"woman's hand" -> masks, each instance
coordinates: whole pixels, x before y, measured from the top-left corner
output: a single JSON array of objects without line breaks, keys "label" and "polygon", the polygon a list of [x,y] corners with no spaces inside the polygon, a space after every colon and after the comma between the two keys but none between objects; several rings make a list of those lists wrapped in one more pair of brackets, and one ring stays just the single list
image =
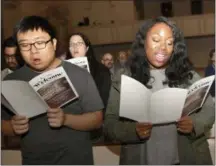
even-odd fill
[{"label": "woman's hand", "polygon": [[183,133],[188,134],[192,132],[194,128],[192,119],[188,116],[183,116],[177,123],[177,130]]},{"label": "woman's hand", "polygon": [[150,137],[152,126],[152,124],[150,123],[136,123],[136,131],[138,135],[141,139],[145,139],[149,137]]}]

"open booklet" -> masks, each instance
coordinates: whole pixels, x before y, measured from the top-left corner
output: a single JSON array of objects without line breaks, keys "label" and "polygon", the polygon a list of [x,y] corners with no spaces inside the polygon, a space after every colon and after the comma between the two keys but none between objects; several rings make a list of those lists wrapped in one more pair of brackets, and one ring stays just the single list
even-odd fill
[{"label": "open booklet", "polygon": [[190,86],[189,89],[173,88],[168,88],[162,89],[153,93],[142,84],[136,80],[132,78],[122,74],[121,79],[121,84],[120,105],[120,109],[119,116],[140,122],[150,122],[153,124],[171,123],[177,121],[181,116],[188,115],[192,113],[198,109],[201,108],[205,100],[211,86],[215,77],[216,76],[210,76],[199,80]]},{"label": "open booklet", "polygon": [[65,61],[67,61],[80,67],[85,69],[89,72],[90,72],[89,65],[87,57],[75,57],[77,58],[72,58]]},{"label": "open booklet", "polygon": [[79,97],[77,92],[70,80],[63,67],[59,67],[52,70],[43,73],[35,77],[28,82],[17,80],[8,80],[2,81],[2,86],[1,103],[7,108],[15,114],[23,115],[29,118],[39,115],[46,112],[48,108],[57,108],[61,107],[75,99]]}]

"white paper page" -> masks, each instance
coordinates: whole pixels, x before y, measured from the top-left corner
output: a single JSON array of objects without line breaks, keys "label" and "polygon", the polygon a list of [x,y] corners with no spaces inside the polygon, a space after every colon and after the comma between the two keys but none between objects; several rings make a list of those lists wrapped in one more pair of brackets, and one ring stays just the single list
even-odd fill
[{"label": "white paper page", "polygon": [[36,116],[46,112],[48,107],[40,98],[37,94],[30,86],[27,82],[15,80],[9,80],[5,81],[2,81],[2,93],[7,100],[20,116],[21,115],[28,117],[28,118]]},{"label": "white paper page", "polygon": [[150,112],[151,120],[153,124],[164,123],[174,122],[180,118],[182,113],[182,111],[187,93],[188,92],[186,89],[174,88],[167,88],[160,90],[152,94],[151,99]]},{"label": "white paper page", "polygon": [[120,103],[120,110],[119,114],[120,116],[140,122],[149,122],[148,108],[149,106],[150,101],[151,91],[149,90],[143,85],[139,82],[130,77],[126,76],[127,75],[122,75],[121,78],[121,84]]},{"label": "white paper page", "polygon": [[77,58],[72,58],[65,61],[67,61],[80,67],[86,69],[89,73],[90,71],[87,57],[75,57]]},{"label": "white paper page", "polygon": [[17,113],[14,109],[6,99],[1,93],[1,102],[3,106],[4,104],[4,106],[15,114],[17,114]]}]

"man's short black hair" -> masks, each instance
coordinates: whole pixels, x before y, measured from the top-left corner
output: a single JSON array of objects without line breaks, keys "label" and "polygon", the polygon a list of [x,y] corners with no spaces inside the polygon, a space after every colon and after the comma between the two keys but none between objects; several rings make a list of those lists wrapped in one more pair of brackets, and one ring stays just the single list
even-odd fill
[{"label": "man's short black hair", "polygon": [[8,37],[8,38],[4,40],[3,46],[4,48],[7,47],[17,47],[17,43],[16,42],[12,36]]},{"label": "man's short black hair", "polygon": [[14,31],[14,37],[17,42],[17,33],[22,32],[20,33],[24,33],[30,30],[36,30],[40,29],[43,30],[43,31],[48,33],[52,39],[55,38],[56,38],[56,33],[55,29],[49,22],[46,18],[39,16],[27,16],[25,17],[15,26]]}]

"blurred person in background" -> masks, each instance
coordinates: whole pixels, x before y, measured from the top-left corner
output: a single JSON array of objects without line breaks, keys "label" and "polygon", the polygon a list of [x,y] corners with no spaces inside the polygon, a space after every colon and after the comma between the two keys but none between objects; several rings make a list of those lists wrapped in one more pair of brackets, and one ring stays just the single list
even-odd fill
[{"label": "blurred person in background", "polygon": [[107,101],[109,96],[109,92],[111,84],[110,74],[108,69],[97,61],[95,57],[93,49],[91,43],[88,38],[84,34],[80,33],[72,33],[74,34],[70,35],[69,41],[69,45],[66,59],[69,59],[79,57],[86,56],[88,60],[90,71],[91,74],[97,86],[99,92],[103,101],[105,107],[106,109]]},{"label": "blurred person in background", "polygon": [[24,61],[20,55],[19,50],[17,48],[17,44],[15,40],[14,40],[12,36],[6,39],[5,40],[3,44],[3,54],[5,61],[6,64],[6,68],[1,71],[1,79],[2,81],[5,77],[6,76],[11,73],[17,69],[18,69],[24,65]]},{"label": "blurred person in background", "polygon": [[130,68],[127,59],[128,61],[128,56],[129,56],[127,52],[125,51],[119,51],[118,54],[116,63],[114,65],[114,69],[115,73],[119,71],[118,70],[122,69],[127,70],[129,71],[127,72],[130,72]]},{"label": "blurred person in background", "polygon": [[[209,54],[210,62],[210,63],[206,69],[205,70],[205,74],[206,78],[208,76],[215,75],[215,49],[212,49]],[[215,80],[212,85],[210,91],[210,93],[214,99],[215,97]]]},{"label": "blurred person in background", "polygon": [[102,55],[104,56],[101,57],[101,63],[110,70],[110,72],[113,76],[114,72],[114,59],[112,54],[110,53],[106,53]]},{"label": "blurred person in background", "polygon": [[[111,83],[111,76],[108,68],[107,68],[96,60],[93,49],[91,43],[88,38],[84,34],[80,33],[73,33],[69,38],[68,45],[69,43],[67,55],[67,59],[86,56],[88,60],[90,71],[91,74],[95,82],[100,95],[104,104],[103,114],[104,116],[105,112],[109,96],[109,94]],[[91,135],[91,139],[95,142],[99,142],[103,140],[103,128],[100,128],[100,129],[92,131]]]}]

